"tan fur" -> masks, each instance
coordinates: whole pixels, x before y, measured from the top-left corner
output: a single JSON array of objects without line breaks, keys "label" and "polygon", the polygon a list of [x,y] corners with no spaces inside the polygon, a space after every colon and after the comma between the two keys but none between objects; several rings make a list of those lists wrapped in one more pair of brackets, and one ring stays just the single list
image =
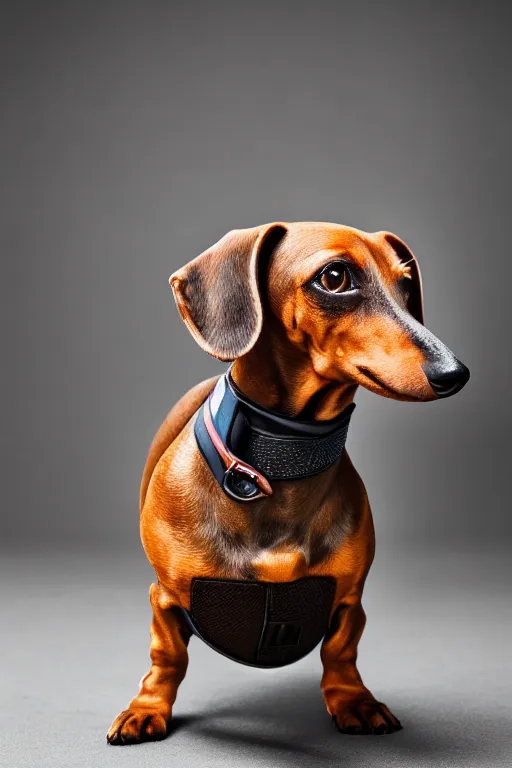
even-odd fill
[{"label": "tan fur", "polygon": [[[422,369],[426,349],[436,354],[442,346],[422,325],[421,279],[413,255],[396,236],[384,232],[369,234],[342,225],[313,223],[277,224],[232,233],[170,278],[179,308],[195,339],[212,355],[236,359],[232,371],[234,381],[247,396],[267,407],[298,418],[331,419],[352,401],[358,384],[385,396],[410,400],[436,399]],[[385,705],[375,700],[362,681],[356,666],[357,646],[366,622],[361,602],[364,583],[374,555],[374,528],[365,488],[345,451],[337,462],[322,474],[297,481],[275,482],[272,496],[247,504],[238,504],[224,494],[199,452],[193,433],[195,413],[217,381],[214,377],[192,388],[169,413],[151,446],[141,485],[141,538],[158,580],[152,587],[151,669],[142,682],[139,693],[113,723],[107,739],[114,744],[161,738],[167,733],[173,702],[187,666],[187,645],[190,635],[176,609],[190,607],[191,579],[200,576],[285,581],[313,575],[333,576],[337,581],[329,631],[320,650],[324,671],[322,689],[328,710],[341,730],[369,733],[391,732],[401,726]],[[360,309],[335,315],[321,309],[307,283],[322,266],[339,257],[348,258],[361,275],[367,275],[368,295]],[[400,279],[404,271],[400,264],[407,265],[415,294],[401,293]]]},{"label": "tan fur", "polygon": [[148,486],[157,463],[167,449],[183,429],[188,421],[207,397],[220,377],[216,376],[197,384],[186,393],[171,409],[156,434],[151,444],[142,477],[140,493],[140,509],[142,510],[146,496]]}]

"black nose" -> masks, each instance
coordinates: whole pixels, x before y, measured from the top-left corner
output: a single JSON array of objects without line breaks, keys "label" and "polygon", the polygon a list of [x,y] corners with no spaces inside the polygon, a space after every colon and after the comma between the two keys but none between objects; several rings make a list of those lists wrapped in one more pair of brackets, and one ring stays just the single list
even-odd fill
[{"label": "black nose", "polygon": [[465,365],[455,358],[455,363],[448,368],[441,368],[433,364],[424,367],[424,371],[431,387],[438,397],[447,397],[457,393],[463,388],[469,379],[470,373],[468,369]]}]

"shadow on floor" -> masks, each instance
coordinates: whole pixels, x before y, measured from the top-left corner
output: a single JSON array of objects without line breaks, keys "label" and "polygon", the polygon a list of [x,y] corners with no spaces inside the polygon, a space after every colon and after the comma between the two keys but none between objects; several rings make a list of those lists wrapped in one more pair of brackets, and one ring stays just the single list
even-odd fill
[{"label": "shadow on floor", "polygon": [[419,692],[416,702],[395,697],[387,702],[403,722],[404,731],[386,736],[348,736],[339,734],[325,710],[317,679],[309,677],[296,680],[284,688],[276,681],[254,691],[247,691],[210,707],[208,711],[175,717],[169,742],[180,735],[211,740],[219,746],[223,744],[275,765],[285,766],[337,764],[349,768],[365,768],[369,765],[446,765],[464,768],[469,765],[506,765],[511,746],[509,741],[510,723],[506,718],[487,718],[476,710],[469,711],[453,701],[441,701],[438,707]]}]

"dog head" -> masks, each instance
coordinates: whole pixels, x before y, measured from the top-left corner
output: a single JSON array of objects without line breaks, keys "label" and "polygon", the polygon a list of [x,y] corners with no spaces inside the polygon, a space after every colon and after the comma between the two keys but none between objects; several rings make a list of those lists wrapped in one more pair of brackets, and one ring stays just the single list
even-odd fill
[{"label": "dog head", "polygon": [[314,222],[271,224],[249,229],[231,231],[217,243],[171,276],[170,281],[181,316],[199,345],[210,354],[223,360],[233,360],[247,354],[261,338],[266,322],[283,332],[288,343],[308,357],[316,374],[326,380],[359,384],[376,393],[396,399],[426,401],[455,394],[466,384],[470,372],[447,347],[424,326],[421,278],[416,259],[402,240],[388,232],[367,233],[342,225]]}]

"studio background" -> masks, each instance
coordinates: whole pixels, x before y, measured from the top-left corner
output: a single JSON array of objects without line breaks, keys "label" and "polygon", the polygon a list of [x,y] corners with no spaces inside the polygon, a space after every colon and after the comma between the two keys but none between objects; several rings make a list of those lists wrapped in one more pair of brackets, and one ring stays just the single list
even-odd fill
[{"label": "studio background", "polygon": [[[510,664],[504,649],[510,634],[510,346],[509,255],[511,91],[510,8],[506,3],[314,2],[49,2],[3,2],[0,37],[2,325],[4,331],[1,580],[4,643],[1,701],[5,766],[174,765],[506,766],[511,762]],[[177,699],[177,729],[166,742],[122,750],[103,743],[111,719],[128,704],[148,667],[149,587],[153,577],[138,539],[138,490],[148,445],[169,408],[191,385],[226,368],[199,349],[178,317],[167,276],[232,229],[273,221],[330,220],[370,231],[389,229],[406,241],[417,257],[423,274],[426,325],[471,369],[471,381],[457,397],[430,404],[400,404],[359,390],[347,448],[368,489],[377,531],[377,557],[366,588],[368,625],[360,652],[364,680],[404,721],[404,732],[382,740],[339,737],[322,708],[318,653],[283,671],[264,674],[230,663],[192,639],[189,672]]]}]

